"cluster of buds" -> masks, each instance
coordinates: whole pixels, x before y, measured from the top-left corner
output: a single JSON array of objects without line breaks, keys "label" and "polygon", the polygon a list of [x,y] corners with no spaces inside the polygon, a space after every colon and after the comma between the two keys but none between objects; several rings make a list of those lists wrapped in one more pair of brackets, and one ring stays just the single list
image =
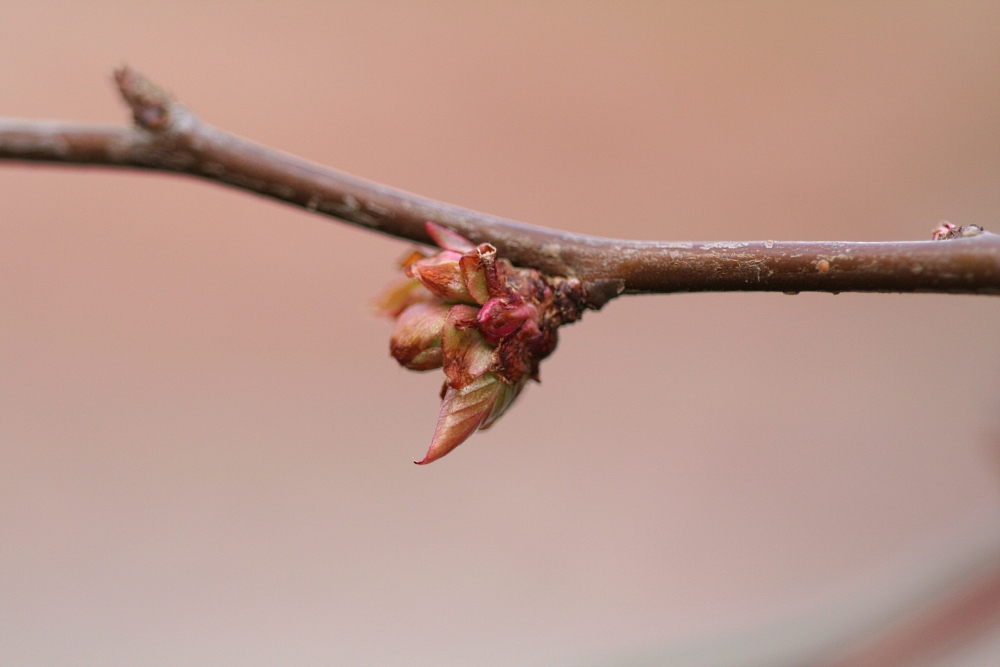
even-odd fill
[{"label": "cluster of buds", "polygon": [[533,269],[515,268],[509,261],[497,257],[497,250],[490,244],[475,245],[447,229],[427,221],[426,231],[442,250],[431,256],[416,250],[402,263],[407,277],[389,287],[375,305],[380,312],[397,320],[390,344],[391,355],[403,366],[420,371],[443,368],[446,378],[441,392],[442,406],[430,448],[419,464],[426,464],[447,454],[478,430],[489,428],[507,409],[530,379],[538,380],[538,364],[555,349],[558,325],[579,319],[583,309],[578,280],[550,278]]}]

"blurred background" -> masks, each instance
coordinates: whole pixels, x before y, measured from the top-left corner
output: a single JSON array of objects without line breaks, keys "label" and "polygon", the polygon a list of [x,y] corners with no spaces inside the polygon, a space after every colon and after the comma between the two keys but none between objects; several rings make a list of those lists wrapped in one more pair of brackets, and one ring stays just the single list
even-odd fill
[{"label": "blurred background", "polygon": [[[720,294],[625,297],[563,330],[559,349],[501,422],[432,466],[418,468],[438,415],[440,375],[405,372],[387,354],[390,326],[367,311],[408,244],[233,190],[175,176],[15,165],[0,164],[0,662],[6,665],[616,665],[828,609],[906,573],[904,587],[969,556],[1000,531],[1000,301],[966,296]],[[0,116],[129,122],[109,80],[112,67],[127,61],[167,88],[211,124],[348,172],[478,210],[581,233],[658,240],[925,240],[941,219],[1000,230],[1000,3],[259,3],[5,2],[0,5]],[[959,664],[997,664],[999,625]]]}]

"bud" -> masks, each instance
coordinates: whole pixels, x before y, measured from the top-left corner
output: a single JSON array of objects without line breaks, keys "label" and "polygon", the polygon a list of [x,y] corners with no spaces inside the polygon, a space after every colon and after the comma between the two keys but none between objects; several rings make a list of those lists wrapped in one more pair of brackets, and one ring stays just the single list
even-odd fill
[{"label": "bud", "polygon": [[453,302],[474,302],[466,286],[459,263],[463,255],[454,251],[443,251],[437,255],[414,262],[406,268],[407,275],[420,281],[424,286],[441,299]]},{"label": "bud", "polygon": [[402,264],[408,278],[391,286],[375,304],[380,312],[398,318],[390,346],[391,354],[403,365],[417,371],[443,367],[446,379],[442,392],[442,406],[431,445],[420,465],[444,456],[477,430],[488,428],[508,409],[530,378],[538,381],[538,363],[555,349],[558,325],[578,319],[583,310],[579,281],[545,277],[536,270],[514,267],[509,261],[497,257],[497,250],[490,244],[475,245],[448,229],[428,222],[426,232],[443,249],[430,257],[419,250],[410,253]]},{"label": "bud", "polygon": [[448,387],[445,393],[438,421],[431,444],[424,458],[416,463],[424,465],[442,457],[463,442],[475,431],[490,426],[508,408],[523,386],[523,382],[516,386],[505,383],[493,373],[487,373],[461,388]]},{"label": "bud", "polygon": [[524,302],[517,298],[508,301],[498,298],[492,298],[485,303],[477,315],[477,325],[487,341],[496,346],[504,338],[516,332],[527,321],[538,321],[538,309],[532,304]]},{"label": "bud", "polygon": [[446,305],[436,302],[427,302],[410,305],[399,317],[390,344],[390,353],[401,365],[414,370],[428,370],[441,367],[443,362],[442,336],[449,309]]},{"label": "bud", "polygon": [[444,362],[444,371],[451,386],[457,388],[463,387],[484,374],[489,369],[494,357],[495,348],[487,343],[476,328],[477,307],[457,304],[450,309],[444,328],[442,343]]},{"label": "bud", "polygon": [[491,297],[484,267],[490,265],[497,251],[490,244],[483,244],[477,248],[463,255],[459,262],[464,282],[472,300],[476,303],[482,305]]}]

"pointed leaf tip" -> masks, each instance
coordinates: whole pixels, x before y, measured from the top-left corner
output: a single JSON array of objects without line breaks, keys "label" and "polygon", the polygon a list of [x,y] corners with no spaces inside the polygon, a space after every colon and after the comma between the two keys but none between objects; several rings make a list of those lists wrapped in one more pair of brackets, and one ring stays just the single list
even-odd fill
[{"label": "pointed leaf tip", "polygon": [[412,304],[433,300],[435,296],[417,280],[409,277],[404,277],[393,282],[375,299],[371,303],[371,309],[374,314],[393,318],[397,317]]},{"label": "pointed leaf tip", "polygon": [[445,394],[432,442],[423,460],[415,463],[423,465],[443,457],[463,442],[492,416],[498,399],[507,386],[493,373],[487,373],[458,390],[449,386]]}]

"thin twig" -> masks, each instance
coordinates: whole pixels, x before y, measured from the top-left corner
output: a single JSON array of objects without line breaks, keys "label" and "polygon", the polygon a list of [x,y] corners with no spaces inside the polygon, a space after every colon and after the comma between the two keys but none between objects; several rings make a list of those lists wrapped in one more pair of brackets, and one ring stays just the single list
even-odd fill
[{"label": "thin twig", "polygon": [[578,278],[582,282],[588,307],[598,308],[618,294],[711,291],[929,292],[1000,295],[1000,235],[969,228],[977,234],[941,242],[744,242],[722,243],[627,241],[580,235],[533,226],[443,203],[352,176],[258,144],[210,126],[134,70],[124,67],[116,72],[117,83],[136,120],[133,128],[60,122],[0,119],[0,160],[143,169],[183,173],[230,185],[400,238],[430,244],[424,225],[428,220],[450,228],[476,243],[490,242],[511,262],[550,274]]}]

